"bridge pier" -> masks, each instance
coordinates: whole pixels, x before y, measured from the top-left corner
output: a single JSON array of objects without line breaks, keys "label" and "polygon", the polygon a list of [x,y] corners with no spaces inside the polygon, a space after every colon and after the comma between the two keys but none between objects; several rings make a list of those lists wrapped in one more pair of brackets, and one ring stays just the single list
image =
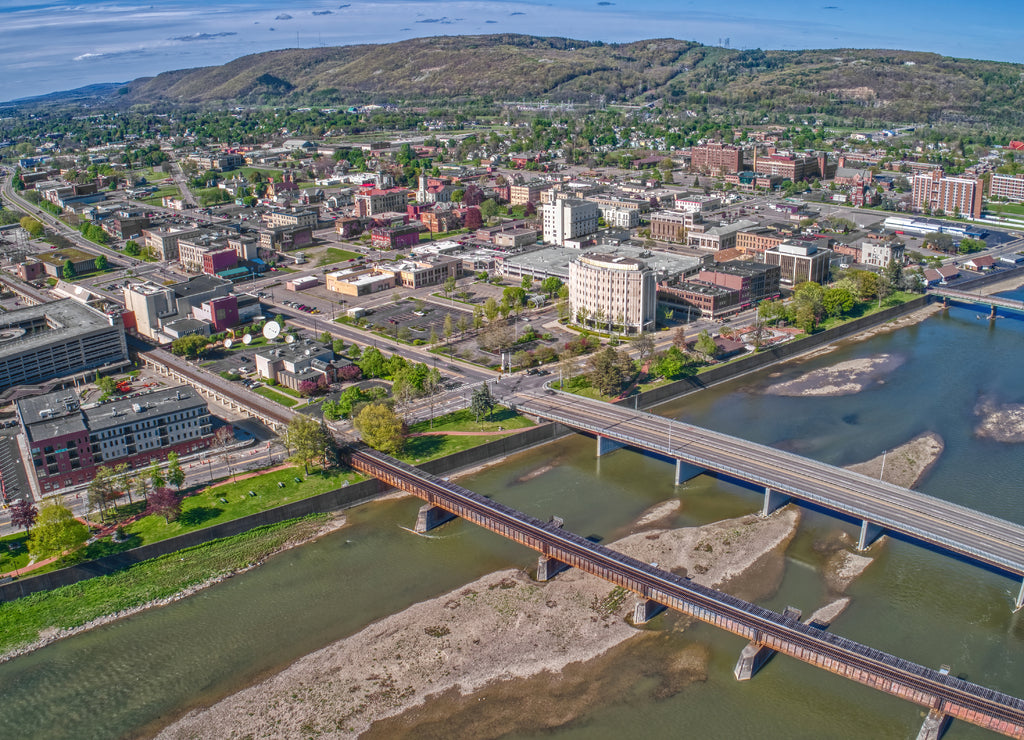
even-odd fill
[{"label": "bridge pier", "polygon": [[[742,650],[734,670],[734,675],[737,681],[750,680],[775,655],[777,651],[767,646],[751,640]],[[784,616],[792,618],[794,621],[798,621],[802,615],[801,611],[793,607],[787,607],[784,612]]]},{"label": "bridge pier", "polygon": [[597,456],[599,457],[624,446],[624,444],[608,438],[601,435],[597,435]]},{"label": "bridge pier", "polygon": [[559,573],[570,568],[566,563],[545,555],[541,555],[538,561],[536,581],[544,582],[549,580]]},{"label": "bridge pier", "polygon": [[424,504],[419,510],[414,530],[417,534],[422,534],[443,524],[457,517],[456,515],[449,511],[440,507],[429,504]]},{"label": "bridge pier", "polygon": [[634,625],[644,625],[661,612],[667,610],[666,606],[650,599],[641,598],[634,607],[633,622]]},{"label": "bridge pier", "polygon": [[674,485],[680,485],[706,472],[704,468],[687,463],[677,459],[675,464],[674,481]]},{"label": "bridge pier", "polygon": [[939,710],[935,709],[931,709],[928,713],[923,723],[917,736],[917,740],[940,740],[950,725],[952,718]]},{"label": "bridge pier", "polygon": [[1024,606],[1024,582],[1022,582],[1021,588],[1016,598],[1015,603],[1014,612],[1020,611]]},{"label": "bridge pier", "polygon": [[762,510],[760,515],[763,519],[767,517],[776,510],[787,504],[791,499],[790,497],[772,490],[770,487],[766,487],[765,490]]},{"label": "bridge pier", "polygon": [[997,309],[996,305],[991,305],[990,308],[990,312],[989,319],[994,321],[997,317]]},{"label": "bridge pier", "polygon": [[863,551],[868,549],[871,545],[883,532],[883,528],[879,525],[863,520],[861,525],[857,548],[858,551]]}]

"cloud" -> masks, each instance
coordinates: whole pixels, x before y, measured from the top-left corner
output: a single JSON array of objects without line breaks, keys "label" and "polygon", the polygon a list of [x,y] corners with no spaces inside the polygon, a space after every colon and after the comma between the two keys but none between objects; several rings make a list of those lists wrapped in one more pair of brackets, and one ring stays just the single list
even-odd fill
[{"label": "cloud", "polygon": [[148,53],[145,49],[130,49],[128,50],[102,52],[87,52],[73,57],[72,61],[78,62],[95,60],[100,59],[111,59],[123,57],[144,55]]},{"label": "cloud", "polygon": [[291,15],[284,13],[281,14],[275,17],[275,20],[289,20],[293,18]]},{"label": "cloud", "polygon": [[488,24],[497,24],[498,22],[499,21],[491,20],[486,20],[485,23]]},{"label": "cloud", "polygon": [[442,17],[440,18],[431,18],[414,21],[415,23],[428,24],[453,24],[462,21],[462,18],[454,18]]},{"label": "cloud", "polygon": [[524,16],[527,14],[524,12],[517,11],[510,13],[510,16]]},{"label": "cloud", "polygon": [[216,38],[234,36],[238,34],[235,32],[198,33],[176,37],[171,37],[169,40],[187,42],[209,40]]},{"label": "cloud", "polygon": [[333,11],[329,10],[323,10],[321,11],[312,11],[312,15],[317,16],[331,15]]}]

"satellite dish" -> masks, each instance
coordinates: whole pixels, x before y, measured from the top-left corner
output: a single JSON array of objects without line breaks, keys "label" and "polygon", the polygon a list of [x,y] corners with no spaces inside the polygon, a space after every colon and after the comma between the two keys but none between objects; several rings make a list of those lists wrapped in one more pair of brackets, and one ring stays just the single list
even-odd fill
[{"label": "satellite dish", "polygon": [[248,345],[252,342],[252,336],[250,333],[246,333],[243,337],[242,342],[243,340],[243,344]]},{"label": "satellite dish", "polygon": [[285,342],[288,344],[294,343],[295,339],[294,335],[289,334],[286,338]]},{"label": "satellite dish", "polygon": [[226,349],[230,349],[233,344],[233,340],[229,338],[224,340],[224,346]]},{"label": "satellite dish", "polygon": [[274,321],[270,321],[265,324],[262,331],[264,338],[269,341],[276,339],[281,334],[281,325]]}]

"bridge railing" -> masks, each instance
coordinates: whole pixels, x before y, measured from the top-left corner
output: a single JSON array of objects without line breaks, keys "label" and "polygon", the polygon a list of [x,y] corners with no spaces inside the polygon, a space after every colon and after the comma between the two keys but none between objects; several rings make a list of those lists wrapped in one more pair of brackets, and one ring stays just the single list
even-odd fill
[{"label": "bridge railing", "polygon": [[[619,441],[638,448],[652,451],[789,495],[926,542],[935,544],[1016,575],[1024,574],[1024,563],[1010,560],[962,541],[954,540],[877,511],[870,511],[858,506],[840,502],[828,496],[754,472],[686,451],[685,446],[665,445],[584,420],[579,416],[570,416],[527,404],[519,404],[518,408],[530,414]],[[960,514],[979,515],[976,511],[960,505],[887,483],[861,476],[871,488],[890,497],[910,498],[919,502],[921,513],[940,508],[951,515]],[[730,435],[701,428],[648,413],[601,403],[602,412],[640,417],[657,426],[669,424],[683,432],[703,435],[736,447],[757,444]],[[834,467],[786,451],[770,448],[773,454],[787,459],[795,466],[820,465],[826,472]],[[1019,530],[1019,525],[986,514],[995,523]],[[855,477],[860,475],[843,469],[844,476]],[[586,399],[575,398],[578,404]]]}]

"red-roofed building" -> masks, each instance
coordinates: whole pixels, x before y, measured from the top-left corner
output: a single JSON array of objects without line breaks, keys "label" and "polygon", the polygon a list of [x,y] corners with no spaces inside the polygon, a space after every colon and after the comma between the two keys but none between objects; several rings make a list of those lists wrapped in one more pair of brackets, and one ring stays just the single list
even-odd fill
[{"label": "red-roofed building", "polygon": [[1012,150],[1019,151],[1024,150],[1024,142],[1014,140],[1009,143],[1008,148]]},{"label": "red-roofed building", "polygon": [[386,212],[405,212],[409,201],[409,189],[397,187],[384,190],[376,188],[366,188],[354,196],[356,215],[360,217],[372,216]]}]

